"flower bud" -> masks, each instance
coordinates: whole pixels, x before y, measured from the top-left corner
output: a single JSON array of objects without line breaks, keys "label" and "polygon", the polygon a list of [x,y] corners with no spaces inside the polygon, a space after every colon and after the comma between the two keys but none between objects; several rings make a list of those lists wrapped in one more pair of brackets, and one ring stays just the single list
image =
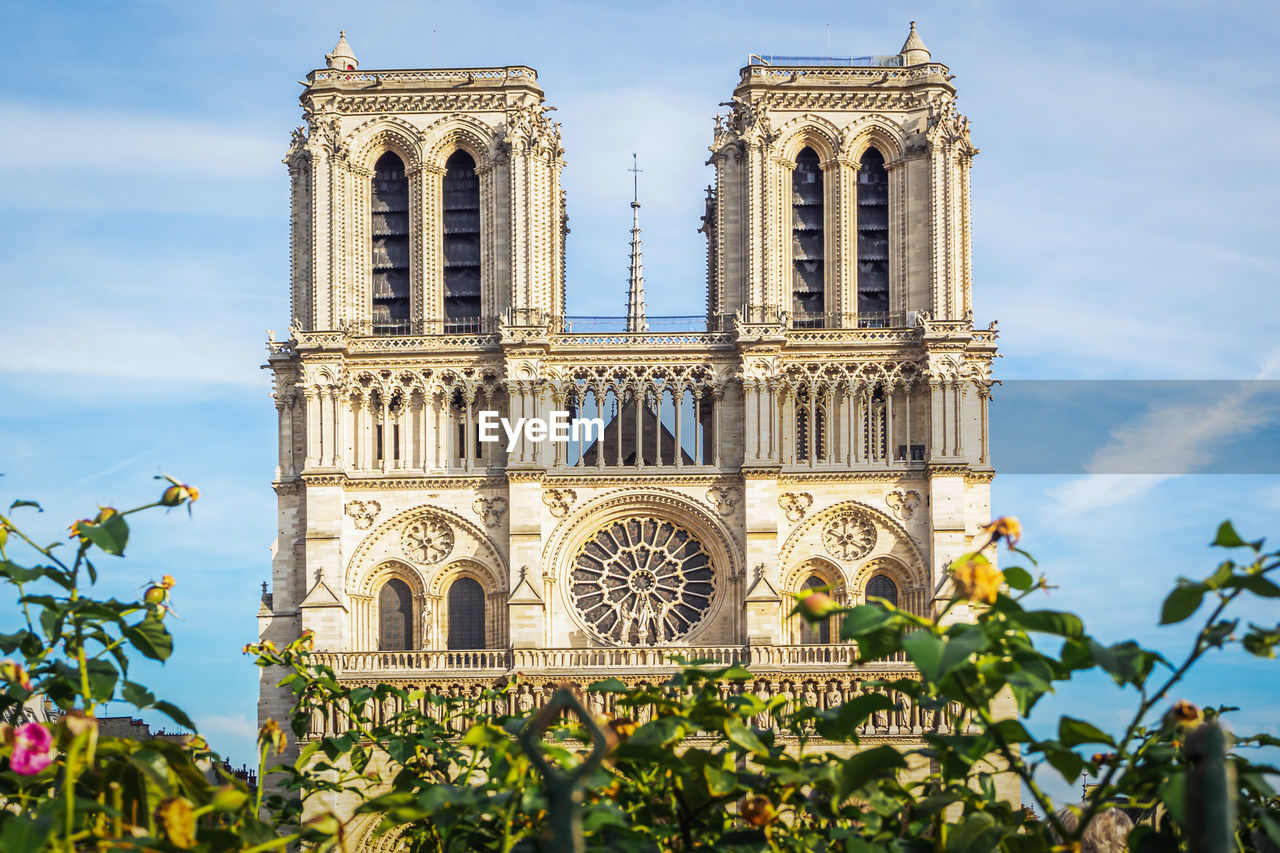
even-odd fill
[{"label": "flower bud", "polygon": [[94,716],[87,714],[82,709],[73,709],[61,718],[61,722],[69,734],[73,738],[98,729],[98,722]]},{"label": "flower bud", "polygon": [[195,845],[196,835],[196,824],[192,802],[184,797],[174,797],[162,801],[156,809],[156,818],[163,827],[170,842],[178,848],[186,849]]},{"label": "flower bud", "polygon": [[799,601],[798,610],[801,616],[810,622],[819,622],[827,618],[837,606],[825,592],[816,591],[809,594]]},{"label": "flower bud", "polygon": [[745,800],[741,807],[741,815],[749,824],[755,827],[763,827],[771,823],[776,819],[777,813],[768,797],[761,795],[756,795]]},{"label": "flower bud", "polygon": [[164,603],[168,596],[166,589],[158,585],[151,585],[145,592],[143,598],[144,602],[151,605],[159,605]]},{"label": "flower bud", "polygon": [[0,662],[0,678],[7,682],[19,685],[25,690],[32,691],[32,686],[28,674],[22,664],[7,659]]},{"label": "flower bud", "polygon": [[229,812],[238,810],[248,799],[248,793],[230,784],[226,784],[216,788],[211,799],[214,810]]}]

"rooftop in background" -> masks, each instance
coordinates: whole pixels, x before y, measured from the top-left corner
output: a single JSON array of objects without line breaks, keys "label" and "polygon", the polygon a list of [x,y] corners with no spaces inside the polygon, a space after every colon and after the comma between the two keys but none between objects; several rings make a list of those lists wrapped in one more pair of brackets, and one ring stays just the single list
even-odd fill
[{"label": "rooftop in background", "polygon": [[757,66],[797,66],[802,67],[825,66],[858,66],[881,67],[900,67],[904,65],[902,54],[850,57],[842,57],[828,56],[822,57],[763,55],[754,53],[749,55],[748,65]]}]

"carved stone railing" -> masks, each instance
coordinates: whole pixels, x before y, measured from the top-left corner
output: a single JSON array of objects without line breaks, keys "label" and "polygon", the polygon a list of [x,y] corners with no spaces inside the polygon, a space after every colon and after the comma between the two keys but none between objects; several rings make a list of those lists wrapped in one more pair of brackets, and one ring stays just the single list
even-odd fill
[{"label": "carved stone railing", "polygon": [[[858,728],[859,736],[906,742],[915,740],[925,733],[955,731],[952,715],[960,712],[956,705],[949,712],[938,705],[921,705],[887,686],[893,682],[920,677],[912,667],[899,664],[882,664],[870,669],[825,671],[812,670],[761,672],[744,681],[722,681],[718,689],[722,699],[749,692],[767,704],[780,697],[777,712],[784,715],[806,708],[829,711],[861,695],[876,694],[887,696],[895,707],[873,712]],[[428,697],[433,695],[457,699],[463,707],[481,707],[486,713],[526,716],[545,705],[556,688],[567,687],[577,694],[584,707],[595,717],[633,716],[642,723],[647,721],[650,708],[635,709],[619,703],[619,694],[584,689],[601,677],[615,676],[628,687],[661,685],[662,673],[599,670],[568,675],[556,672],[532,673],[520,672],[513,680],[497,679],[487,673],[407,673],[385,674],[379,679],[408,691],[423,690],[426,695],[411,700],[419,711],[443,722],[460,733],[470,725],[470,713],[453,711]],[[311,737],[343,733],[349,726],[346,707],[332,706],[314,709],[309,727]],[[368,703],[364,711],[375,719],[388,722],[403,709],[401,699],[391,695],[382,704]],[[775,727],[778,720],[762,713],[751,721],[759,727]],[[351,681],[371,682],[374,678],[356,678]]]},{"label": "carved stone railing", "polygon": [[[407,674],[468,673],[472,674],[604,671],[654,672],[675,669],[680,665],[673,658],[704,661],[723,666],[738,664],[762,671],[801,669],[848,669],[854,662],[858,651],[854,644],[809,644],[805,645],[674,647],[644,647],[456,650],[448,651],[395,651],[319,652],[312,659],[333,669],[341,676],[391,673],[402,676]],[[902,662],[906,658],[898,655],[884,663]]]},{"label": "carved stone railing", "polygon": [[310,72],[307,76],[308,82],[314,84],[321,82],[360,83],[463,83],[479,81],[488,82],[492,81],[517,80],[536,82],[537,74],[534,69],[526,66],[507,66],[507,67],[407,70],[373,70],[363,71],[355,70],[321,69]]}]

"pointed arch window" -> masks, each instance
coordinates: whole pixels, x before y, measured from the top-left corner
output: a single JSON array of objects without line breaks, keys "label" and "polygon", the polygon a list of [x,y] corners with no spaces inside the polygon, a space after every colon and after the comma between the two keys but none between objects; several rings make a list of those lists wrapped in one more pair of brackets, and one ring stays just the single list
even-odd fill
[{"label": "pointed arch window", "polygon": [[477,649],[485,647],[484,634],[484,592],[479,583],[471,578],[464,577],[458,579],[451,585],[448,596],[448,649]]},{"label": "pointed arch window", "polygon": [[385,583],[380,590],[378,600],[379,628],[379,649],[386,651],[409,649],[413,631],[412,595],[408,585],[402,580],[394,578]]},{"label": "pointed arch window", "polygon": [[858,234],[857,295],[859,323],[862,328],[888,326],[889,298],[889,227],[888,178],[883,154],[872,146],[862,154],[857,174],[857,230]]},{"label": "pointed arch window", "polygon": [[397,154],[388,151],[377,160],[372,181],[371,214],[372,323],[374,335],[409,334],[410,311],[409,188],[404,163]]},{"label": "pointed arch window", "polygon": [[796,164],[792,174],[792,194],[793,326],[804,328],[821,328],[824,324],[825,298],[824,250],[824,212],[823,174],[817,153],[807,146],[796,156]]},{"label": "pointed arch window", "polygon": [[[831,640],[831,619],[818,623],[811,623],[801,618],[799,634],[799,644],[829,644]],[[827,584],[817,576],[810,576],[802,585],[802,591],[806,590],[823,589]]]},{"label": "pointed arch window", "polygon": [[898,603],[898,586],[885,575],[875,575],[867,584],[865,592],[866,599],[879,598],[896,607]]},{"label": "pointed arch window", "polygon": [[462,333],[479,331],[481,312],[481,253],[479,180],[474,159],[466,151],[458,150],[448,158],[444,177],[443,240],[444,263],[443,270],[445,333]]}]

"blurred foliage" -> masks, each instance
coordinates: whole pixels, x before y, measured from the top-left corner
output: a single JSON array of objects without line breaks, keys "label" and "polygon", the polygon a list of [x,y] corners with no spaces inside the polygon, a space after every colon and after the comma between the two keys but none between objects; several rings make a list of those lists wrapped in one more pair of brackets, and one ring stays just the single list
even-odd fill
[{"label": "blurred foliage", "polygon": [[[831,620],[865,663],[907,655],[919,677],[871,683],[876,688],[825,711],[727,688],[753,678],[746,669],[687,662],[662,685],[633,687],[608,678],[587,688],[616,694],[619,716],[612,719],[559,718],[537,739],[542,761],[567,770],[579,766],[595,741],[605,760],[585,774],[580,816],[585,849],[616,851],[956,851],[1073,849],[1098,817],[1120,807],[1139,817],[1129,839],[1131,850],[1280,850],[1280,803],[1257,750],[1280,744],[1268,734],[1228,736],[1219,721],[1232,710],[1175,699],[1175,688],[1209,651],[1235,645],[1258,657],[1274,658],[1280,627],[1241,623],[1227,612],[1241,596],[1280,599],[1273,575],[1280,557],[1223,523],[1212,544],[1230,553],[1204,580],[1181,579],[1162,605],[1161,624],[1180,623],[1206,610],[1186,657],[1175,662],[1132,641],[1106,644],[1092,637],[1077,614],[1033,608],[1027,598],[1048,584],[1021,566],[998,569],[989,553],[1003,543],[1019,555],[1017,521],[1001,518],[985,528],[980,548],[953,561],[947,602],[932,619],[879,602],[837,607],[822,590],[797,595],[795,614],[811,621]],[[171,655],[171,576],[143,586],[138,601],[93,598],[98,558],[123,556],[134,512],[191,505],[199,491],[169,478],[159,501],[128,511],[107,508],[70,526],[71,555],[26,536],[11,516],[40,507],[18,500],[0,520],[0,576],[16,590],[23,628],[0,636],[0,716],[5,720],[0,760],[0,850],[348,850],[355,839],[328,804],[347,793],[406,849],[430,851],[526,851],[572,849],[550,833],[549,785],[516,739],[529,718],[494,712],[521,683],[518,675],[473,698],[435,696],[390,685],[352,686],[314,658],[309,633],[281,649],[266,641],[245,648],[295,699],[289,720],[268,720],[259,733],[259,766],[273,783],[254,792],[224,772],[202,739],[133,741],[101,735],[95,714],[102,702],[122,700],[195,730],[187,715],[129,678],[130,655],[164,661]],[[1049,737],[1034,736],[1005,706],[1025,717],[1056,685],[1097,668],[1135,698],[1128,724],[1119,732],[1080,718],[1062,717]],[[861,745],[858,730],[871,716],[891,711],[898,695],[946,722],[916,746]],[[1069,816],[1040,787],[1045,772],[1075,784],[1086,771],[1098,780]],[[1001,774],[1028,792],[1040,818],[996,795]],[[321,713],[341,719],[340,733],[312,737],[311,721]],[[57,709],[51,721],[32,711],[44,699]],[[29,566],[13,561],[16,549],[36,554]]]}]

